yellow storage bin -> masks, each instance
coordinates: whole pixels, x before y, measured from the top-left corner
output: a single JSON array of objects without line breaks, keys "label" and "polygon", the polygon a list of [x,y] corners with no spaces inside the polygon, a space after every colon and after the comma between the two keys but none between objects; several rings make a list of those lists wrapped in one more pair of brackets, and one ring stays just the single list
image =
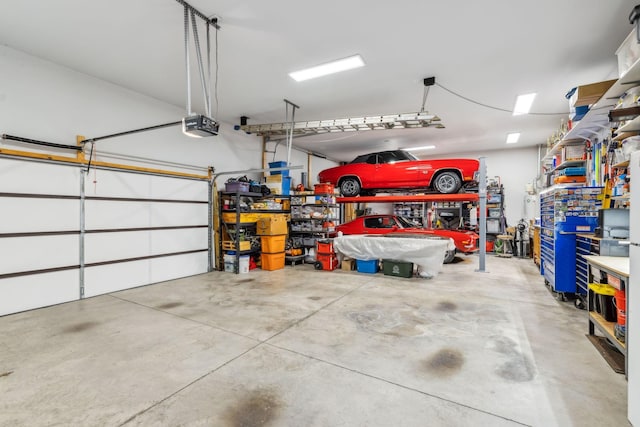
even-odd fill
[{"label": "yellow storage bin", "polygon": [[[222,249],[225,250],[236,250],[235,243],[234,241],[222,241]],[[251,250],[251,242],[249,241],[240,241],[239,244],[240,248],[238,249],[241,251]]]},{"label": "yellow storage bin", "polygon": [[[240,223],[253,223],[257,222],[261,215],[262,214],[256,213],[240,213]],[[222,212],[222,218],[223,222],[228,223],[236,223],[236,212]]]},{"label": "yellow storage bin", "polygon": [[607,284],[589,283],[587,287],[595,293],[601,295],[610,296],[614,296],[616,291],[617,290],[613,287]]},{"label": "yellow storage bin", "polygon": [[286,235],[276,235],[272,236],[261,236],[261,251],[264,253],[279,253],[285,251]]},{"label": "yellow storage bin", "polygon": [[279,253],[261,253],[261,269],[271,271],[276,270],[283,269],[285,265],[285,252]]}]

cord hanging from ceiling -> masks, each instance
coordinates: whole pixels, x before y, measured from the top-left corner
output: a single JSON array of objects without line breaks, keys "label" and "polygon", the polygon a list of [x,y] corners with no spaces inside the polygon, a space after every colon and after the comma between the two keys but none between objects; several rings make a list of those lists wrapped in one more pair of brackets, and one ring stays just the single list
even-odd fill
[{"label": "cord hanging from ceiling", "polygon": [[[468,102],[487,108],[512,114],[513,110],[493,106],[471,99],[445,87],[439,83],[436,82],[435,84],[447,92]],[[568,115],[568,112],[558,113],[535,112],[531,112],[527,114],[530,115],[553,116],[564,116]]]}]

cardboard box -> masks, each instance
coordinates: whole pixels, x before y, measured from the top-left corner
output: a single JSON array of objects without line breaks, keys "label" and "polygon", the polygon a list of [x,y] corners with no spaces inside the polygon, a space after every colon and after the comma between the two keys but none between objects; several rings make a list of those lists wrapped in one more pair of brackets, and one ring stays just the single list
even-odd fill
[{"label": "cardboard box", "polygon": [[341,269],[347,271],[351,271],[355,270],[355,260],[353,259],[348,258],[344,258],[342,261],[341,265]]},{"label": "cardboard box", "polygon": [[616,81],[616,79],[610,80],[584,85],[578,86],[573,94],[569,97],[570,107],[574,107],[587,106],[596,103]]},{"label": "cardboard box", "polygon": [[286,215],[279,215],[273,214],[258,219],[256,226],[257,230],[257,235],[285,235],[288,233],[287,224],[287,219]]}]

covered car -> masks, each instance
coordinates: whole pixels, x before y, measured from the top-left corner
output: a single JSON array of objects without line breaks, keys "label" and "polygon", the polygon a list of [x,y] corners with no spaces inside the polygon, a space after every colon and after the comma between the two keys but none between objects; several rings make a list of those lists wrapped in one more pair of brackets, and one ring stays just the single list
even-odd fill
[{"label": "covered car", "polygon": [[387,214],[371,215],[361,216],[349,222],[337,226],[336,231],[346,235],[361,234],[365,235],[370,234],[385,234],[394,233],[428,235],[437,236],[445,238],[451,238],[455,244],[456,250],[447,252],[444,262],[448,263],[452,262],[457,252],[466,254],[475,253],[478,249],[478,234],[472,231],[463,231],[440,229],[428,229],[419,227],[406,218],[400,216]]}]

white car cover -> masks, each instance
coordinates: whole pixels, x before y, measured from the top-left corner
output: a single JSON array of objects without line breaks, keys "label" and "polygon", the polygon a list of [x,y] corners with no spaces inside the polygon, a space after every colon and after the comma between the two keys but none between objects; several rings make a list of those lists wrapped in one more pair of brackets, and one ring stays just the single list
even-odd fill
[{"label": "white car cover", "polygon": [[415,263],[419,268],[419,276],[426,278],[436,277],[442,269],[444,257],[447,251],[456,250],[452,239],[427,237],[418,235],[412,236],[407,235],[397,236],[349,235],[334,238],[334,248],[338,254],[359,260],[369,260],[388,259]]}]

